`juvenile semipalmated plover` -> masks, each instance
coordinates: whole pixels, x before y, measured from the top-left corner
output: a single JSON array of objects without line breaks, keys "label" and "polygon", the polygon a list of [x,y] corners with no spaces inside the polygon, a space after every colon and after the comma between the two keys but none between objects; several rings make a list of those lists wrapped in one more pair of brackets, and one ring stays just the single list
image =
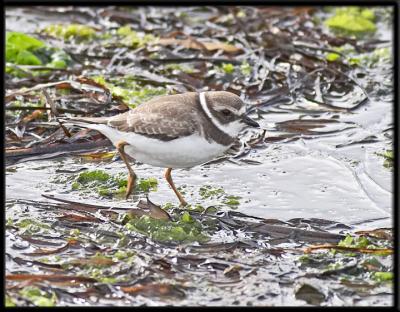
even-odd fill
[{"label": "juvenile semipalmated plover", "polygon": [[209,161],[221,155],[233,145],[240,131],[247,125],[259,128],[259,124],[245,115],[245,104],[237,95],[224,91],[197,92],[157,97],[127,112],[111,117],[76,117],[65,119],[66,123],[97,130],[106,136],[116,147],[127,167],[129,172],[126,199],[131,193],[135,182],[136,176],[128,161],[126,154],[140,162],[160,167],[166,168],[165,177],[182,205],[186,205],[186,201],[176,188],[171,177],[171,169],[176,168],[189,168]]}]

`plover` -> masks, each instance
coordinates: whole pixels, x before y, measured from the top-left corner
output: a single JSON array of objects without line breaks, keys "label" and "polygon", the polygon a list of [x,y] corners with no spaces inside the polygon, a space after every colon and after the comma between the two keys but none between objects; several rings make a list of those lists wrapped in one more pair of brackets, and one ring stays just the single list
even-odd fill
[{"label": "plover", "polygon": [[172,168],[188,168],[205,163],[221,155],[233,145],[240,131],[247,125],[259,128],[259,124],[247,116],[245,104],[237,95],[224,91],[210,91],[208,92],[190,92],[181,94],[156,97],[127,112],[111,117],[73,117],[62,120],[68,124],[97,130],[107,137],[117,149],[129,172],[126,199],[131,194],[136,180],[136,176],[126,156],[128,155],[140,162],[155,166],[166,168],[165,178],[177,196],[182,206],[188,205],[183,197],[176,188],[171,176]]}]

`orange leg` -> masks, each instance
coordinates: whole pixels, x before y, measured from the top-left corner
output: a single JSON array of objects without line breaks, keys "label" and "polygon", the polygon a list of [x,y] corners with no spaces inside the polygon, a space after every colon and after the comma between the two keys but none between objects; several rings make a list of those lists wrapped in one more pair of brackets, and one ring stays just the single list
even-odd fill
[{"label": "orange leg", "polygon": [[176,188],[172,179],[171,174],[172,168],[167,168],[165,174],[165,178],[175,193],[179,200],[181,204],[181,206],[186,206],[187,204],[183,197]]},{"label": "orange leg", "polygon": [[122,159],[125,163],[129,172],[128,177],[128,181],[126,195],[126,200],[130,196],[133,190],[136,180],[136,175],[130,165],[126,154],[124,150],[124,147],[129,144],[128,143],[124,141],[119,141],[116,145],[116,147]]}]

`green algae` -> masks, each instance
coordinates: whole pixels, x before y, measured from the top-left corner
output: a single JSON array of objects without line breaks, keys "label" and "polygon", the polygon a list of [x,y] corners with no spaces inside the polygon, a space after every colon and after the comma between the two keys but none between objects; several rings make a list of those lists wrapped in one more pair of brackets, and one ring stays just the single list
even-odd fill
[{"label": "green algae", "polygon": [[382,153],[376,153],[377,155],[383,157],[384,159],[383,167],[384,165],[384,167],[389,169],[393,169],[394,163],[394,154],[393,150],[387,150]]},{"label": "green algae", "polygon": [[391,52],[389,48],[387,47],[383,47],[381,48],[377,48],[375,49],[371,52],[359,55],[356,51],[354,51],[353,56],[349,57],[348,61],[350,65],[360,65],[370,67],[375,67],[380,63],[387,63],[391,61]]},{"label": "green algae", "polygon": [[380,48],[376,48],[373,52],[370,59],[371,63],[377,63],[382,61],[383,62],[390,61],[391,59],[391,50],[387,47],[384,47]]},{"label": "green algae", "polygon": [[325,25],[326,25],[332,30],[339,34],[350,36],[360,37],[368,33],[374,33],[376,30],[376,26],[374,22],[375,18],[374,11],[370,9],[352,6],[348,6],[346,7],[336,8],[333,16],[332,16],[325,21]]},{"label": "green algae", "polygon": [[390,282],[394,280],[394,273],[392,272],[373,272],[371,276],[372,278],[373,279],[379,282]]},{"label": "green algae", "polygon": [[14,225],[18,228],[22,230],[22,233],[27,234],[29,234],[48,233],[51,228],[51,226],[45,223],[40,222],[34,220],[30,218],[25,218],[27,219],[22,219],[15,223]]},{"label": "green algae", "polygon": [[8,217],[6,221],[6,226],[13,226],[14,224],[14,220],[10,217]]},{"label": "green algae", "polygon": [[157,189],[158,182],[156,178],[150,178],[146,179],[140,179],[137,186],[142,192],[156,191]]},{"label": "green algae", "polygon": [[70,57],[65,51],[61,50],[56,50],[51,56],[51,62],[46,65],[57,69],[66,69],[71,62],[71,58]]},{"label": "green algae", "polygon": [[[71,190],[75,191],[88,192],[95,190],[100,196],[107,197],[121,197],[126,194],[127,184],[127,178],[120,174],[115,175],[111,175],[102,170],[94,170],[92,171],[85,171],[76,176],[74,181],[71,184]],[[135,191],[145,193],[152,191],[156,191],[158,183],[157,179],[151,177],[147,179],[138,179],[135,186]]]},{"label": "green algae", "polygon": [[247,76],[251,75],[252,69],[251,65],[246,61],[243,61],[240,67],[240,69],[241,73],[245,76]]},{"label": "green algae", "polygon": [[184,212],[182,216],[181,215],[181,219],[183,222],[190,223],[194,222],[194,220],[188,212]]},{"label": "green algae", "polygon": [[51,255],[51,256],[39,258],[38,261],[46,263],[57,263],[62,262],[62,259],[60,255]]},{"label": "green algae", "polygon": [[[224,208],[235,209],[240,205],[240,199],[243,197],[227,194],[222,187],[216,187],[209,185],[202,185],[197,192],[201,198],[199,202],[191,201],[186,207],[185,205],[185,210],[191,212],[213,214],[219,211]],[[188,194],[194,197],[196,192],[193,192],[184,185],[177,187],[181,194]],[[175,209],[181,209],[176,205],[168,202],[162,205],[163,210],[172,211]]]},{"label": "green algae", "polygon": [[213,187],[209,185],[205,185],[205,186],[200,187],[199,192],[200,196],[204,199],[211,198],[219,198],[224,195],[225,195],[225,190],[224,192],[223,188],[213,188]]},{"label": "green algae", "polygon": [[354,66],[375,67],[381,63],[387,63],[391,61],[391,50],[387,47],[377,48],[370,52],[362,53],[354,49],[354,47],[348,44],[338,47],[331,48],[338,53],[332,52],[326,53],[325,56],[326,60],[330,62],[341,61],[349,65]]},{"label": "green algae", "polygon": [[5,298],[5,307],[15,307],[17,306],[15,302],[14,302],[10,296],[6,295]]},{"label": "green algae", "polygon": [[129,220],[125,225],[126,229],[137,232],[150,237],[154,240],[159,241],[191,242],[205,242],[209,240],[209,238],[204,232],[202,224],[196,220],[193,219],[187,211],[175,221],[169,221],[152,218],[148,216],[134,217]]},{"label": "green algae", "polygon": [[[374,249],[387,248],[387,246],[383,245],[382,244],[380,240],[373,241],[364,236],[353,236],[349,234],[345,236],[345,238],[338,243],[338,246],[356,248],[373,250]],[[377,251],[373,253],[376,255],[384,256],[388,256],[391,254],[387,252],[383,250],[384,251]],[[341,252],[343,251],[336,250],[336,252]],[[348,256],[349,254],[345,252]]]},{"label": "green algae", "polygon": [[224,73],[228,74],[232,74],[235,70],[235,66],[233,64],[229,63],[223,63],[220,68],[221,68]]},{"label": "green algae", "polygon": [[[216,199],[221,200],[221,204],[227,205],[231,208],[235,208],[240,205],[240,201],[238,201],[242,198],[239,196],[231,195],[227,194],[223,188],[219,187],[216,188],[209,185],[203,185],[199,190],[199,194],[203,200],[210,199],[214,200]],[[221,206],[219,205],[215,206],[213,206],[214,208],[219,207]],[[203,211],[205,210],[203,206]]]},{"label": "green algae", "polygon": [[164,68],[165,71],[172,71],[172,72],[176,71],[185,73],[189,74],[194,72],[194,70],[191,66],[183,64],[175,63],[169,63],[171,64],[167,64]]},{"label": "green algae", "polygon": [[133,30],[132,29],[129,25],[128,25],[121,27],[117,30],[117,34],[120,38],[120,43],[123,45],[134,49],[137,48],[145,46],[150,43],[153,43],[157,41],[158,37],[154,36],[150,34],[140,33]]},{"label": "green algae", "polygon": [[298,256],[297,261],[298,261],[302,263],[303,264],[309,264],[311,260],[311,259],[310,255],[303,255],[299,257]]},{"label": "green algae", "polygon": [[368,246],[372,246],[372,244],[367,238],[362,236],[360,237],[355,237],[350,235],[346,235],[346,237],[338,243],[338,246],[346,247],[361,248],[368,248]]},{"label": "green algae", "polygon": [[331,52],[333,53],[329,53],[326,55],[326,59],[331,62],[338,60],[340,58],[340,54],[335,53]]},{"label": "green algae", "polygon": [[[50,47],[43,42],[33,37],[20,32],[6,32],[6,62],[11,64],[20,65],[33,65],[37,66],[41,65],[57,69],[65,69],[71,61],[70,56],[65,51],[55,48]],[[17,67],[6,65],[6,72],[18,77],[25,77],[27,73],[33,76],[48,73],[48,70],[30,71],[28,68],[23,70]]]},{"label": "green algae", "polygon": [[96,34],[96,30],[90,26],[78,24],[54,24],[46,26],[42,30],[42,32],[53,37],[54,37],[66,40],[76,39],[80,41],[85,41],[93,38]]},{"label": "green algae", "polygon": [[45,43],[31,36],[18,32],[6,32],[6,61],[16,64],[23,65],[41,65],[42,61],[34,54],[39,48],[45,47]]},{"label": "green algae", "polygon": [[57,301],[57,297],[55,293],[54,292],[48,293],[44,291],[37,287],[31,286],[27,286],[20,290],[19,293],[23,298],[32,302],[35,306],[44,307],[52,307],[56,305]]},{"label": "green algae", "polygon": [[132,261],[133,257],[136,255],[135,252],[128,250],[127,251],[123,250],[119,250],[115,252],[112,259],[116,261],[116,260],[120,260],[125,262],[128,261]]},{"label": "green algae", "polygon": [[206,209],[203,205],[199,204],[188,205],[188,210],[189,210],[202,213],[203,211],[204,213]]},{"label": "green algae", "polygon": [[[340,252],[334,251],[336,252],[325,252],[302,255],[296,259],[300,263],[300,268],[309,270],[312,268],[313,272],[318,276],[322,276],[335,275],[340,282],[345,282],[374,285],[378,285],[382,283],[392,281],[393,277],[393,272],[390,271],[390,266],[383,265],[378,259],[385,256],[384,254],[380,255],[376,253],[373,257],[369,254]],[[351,247],[360,246],[357,248],[371,248],[370,242],[364,239],[358,239],[349,235],[341,241],[341,246]]]},{"label": "green algae", "polygon": [[83,184],[87,184],[87,183],[96,181],[99,182],[105,182],[112,178],[112,176],[105,172],[101,170],[95,170],[93,171],[88,171],[80,173],[77,179],[77,182]]},{"label": "green algae", "polygon": [[93,76],[92,79],[98,83],[102,84],[110,90],[113,96],[121,98],[129,107],[134,108],[139,105],[151,99],[156,96],[167,95],[167,89],[163,87],[156,87],[148,85],[144,85],[136,81],[136,77],[132,76],[128,76],[116,78],[111,78],[108,80],[103,76]]},{"label": "green algae", "polygon": [[173,204],[174,203],[168,202],[164,204],[163,203],[162,209],[167,210],[171,210],[177,207]]},{"label": "green algae", "polygon": [[242,197],[238,196],[228,195],[230,196],[226,196],[224,203],[225,204],[231,206],[236,206],[240,205],[240,201],[238,200]]}]

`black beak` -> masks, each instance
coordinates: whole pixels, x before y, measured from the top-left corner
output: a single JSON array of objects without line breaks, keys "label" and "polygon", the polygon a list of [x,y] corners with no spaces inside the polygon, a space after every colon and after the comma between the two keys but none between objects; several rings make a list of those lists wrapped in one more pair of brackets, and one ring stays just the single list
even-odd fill
[{"label": "black beak", "polygon": [[260,126],[257,122],[245,115],[243,115],[242,120],[242,122],[246,123],[248,125],[253,127],[260,128]]}]

